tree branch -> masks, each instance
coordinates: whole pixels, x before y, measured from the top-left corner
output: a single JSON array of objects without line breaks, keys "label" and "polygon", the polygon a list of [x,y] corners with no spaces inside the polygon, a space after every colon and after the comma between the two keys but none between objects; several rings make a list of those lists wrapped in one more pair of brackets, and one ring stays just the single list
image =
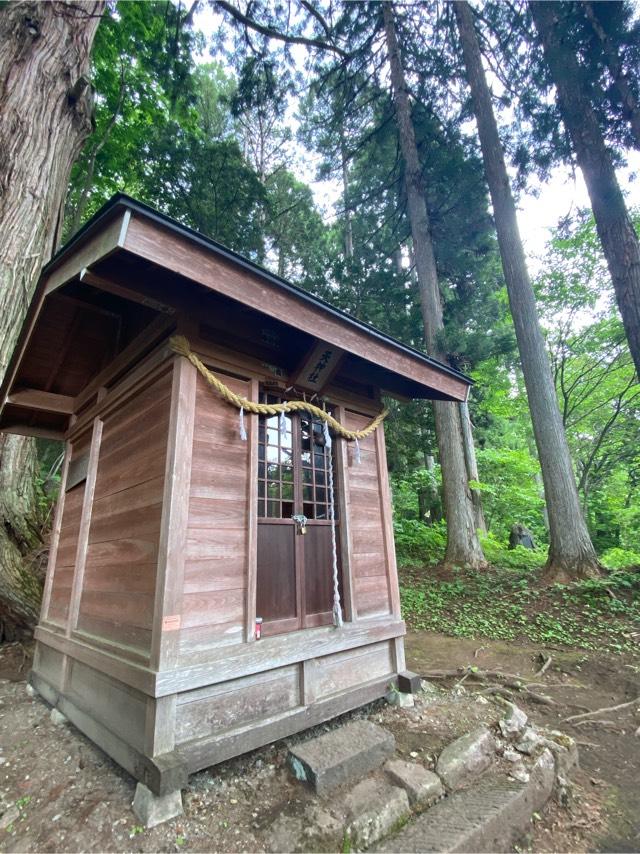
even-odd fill
[{"label": "tree branch", "polygon": [[269,26],[262,24],[248,16],[244,14],[231,3],[226,0],[215,0],[216,5],[229,14],[234,20],[248,28],[252,29],[270,39],[278,40],[290,44],[298,44],[334,53],[345,59],[349,57],[348,53],[337,46],[319,39],[309,38],[282,32]]}]

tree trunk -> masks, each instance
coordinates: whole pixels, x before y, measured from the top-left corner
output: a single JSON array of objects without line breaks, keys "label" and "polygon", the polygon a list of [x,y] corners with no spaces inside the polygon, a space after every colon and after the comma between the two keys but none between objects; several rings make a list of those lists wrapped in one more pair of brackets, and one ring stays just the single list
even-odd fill
[{"label": "tree trunk", "polygon": [[623,114],[631,128],[636,148],[640,151],[640,108],[629,84],[629,79],[624,70],[620,56],[615,46],[600,22],[596,13],[592,2],[585,0],[581,6],[596,36],[600,43],[604,58],[611,76],[612,82],[620,100]]},{"label": "tree trunk", "polygon": [[[5,4],[0,11],[0,378],[4,373],[43,264],[51,257],[61,230],[62,213],[71,167],[91,129],[91,92],[88,82],[90,48],[104,7],[103,0],[40,3],[27,1]],[[35,486],[36,459],[34,441],[17,437],[3,437],[0,447],[0,605],[5,635],[32,624],[37,617],[41,580],[22,558],[38,544],[40,523]]]},{"label": "tree trunk", "polygon": [[558,406],[554,385],[517,223],[516,212],[474,25],[472,9],[466,1],[454,4],[468,81],[471,91],[487,179],[491,196],[502,263],[516,335],[543,479],[550,526],[550,544],[547,572],[549,579],[566,580],[577,577],[593,577],[599,574],[599,564],[582,515],[569,451]]},{"label": "tree trunk", "polygon": [[343,200],[345,220],[344,240],[345,244],[345,257],[349,262],[352,261],[354,253],[353,236],[352,218],[350,202],[348,164],[346,142],[345,137],[344,128],[341,124],[340,129],[340,149],[343,191]]},{"label": "tree trunk", "polygon": [[529,7],[543,45],[544,54],[557,90],[559,107],[588,190],[597,230],[608,265],[631,354],[640,378],[640,243],[629,216],[616,176],[610,152],[606,145],[575,54],[565,45],[557,27],[563,4],[556,2],[530,2]]},{"label": "tree trunk", "polygon": [[[468,480],[478,482],[479,480],[472,425],[469,414],[468,402],[460,403],[460,416],[466,469],[467,471]],[[476,528],[486,533],[487,529],[483,511],[481,494],[479,490],[472,488],[471,492],[474,510],[475,524]]]},{"label": "tree trunk", "polygon": [[[382,5],[386,42],[401,150],[405,166],[405,180],[418,283],[427,350],[430,355],[446,361],[438,340],[444,326],[436,266],[420,165],[408,94],[395,28],[393,6],[385,1]],[[444,505],[447,528],[446,563],[479,567],[486,564],[475,526],[473,502],[466,471],[459,407],[451,402],[434,401],[433,405],[442,474]]]}]

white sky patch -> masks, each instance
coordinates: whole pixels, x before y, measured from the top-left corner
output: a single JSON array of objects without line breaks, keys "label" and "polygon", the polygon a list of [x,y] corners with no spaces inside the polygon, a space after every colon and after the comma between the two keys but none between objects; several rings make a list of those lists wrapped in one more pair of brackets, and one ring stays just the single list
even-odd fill
[{"label": "white sky patch", "polygon": [[[589,196],[580,170],[576,167],[575,172],[565,165],[554,168],[547,182],[541,183],[538,179],[530,178],[527,192],[521,192],[517,203],[519,227],[531,274],[536,275],[544,266],[545,247],[559,223],[568,216],[583,208],[590,208]],[[319,157],[297,142],[292,145],[292,159],[289,167],[296,176],[310,186],[317,206],[325,222],[331,222],[336,217],[336,209],[340,206],[341,184],[338,180],[316,180]],[[640,208],[640,152],[626,152],[627,166],[617,170],[618,179],[629,208]],[[202,64],[220,60],[212,55],[209,46],[210,40],[220,27],[221,16],[208,4],[201,6],[195,17],[196,26],[205,36],[207,44],[203,52],[195,57],[196,63]],[[295,134],[297,126],[294,105],[287,119]],[[300,52],[300,64],[303,64],[304,47],[293,46],[293,50]]]}]

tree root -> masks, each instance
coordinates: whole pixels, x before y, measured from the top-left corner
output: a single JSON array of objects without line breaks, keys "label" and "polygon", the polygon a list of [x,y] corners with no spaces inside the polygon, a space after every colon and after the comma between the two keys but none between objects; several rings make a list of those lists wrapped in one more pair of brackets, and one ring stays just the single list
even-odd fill
[{"label": "tree root", "polygon": [[602,707],[602,708],[575,715],[570,716],[564,719],[564,722],[578,721],[578,720],[607,712],[613,712],[635,705],[640,704],[640,697],[611,707]]},{"label": "tree root", "polygon": [[453,670],[438,670],[429,672],[422,677],[426,679],[444,679],[461,676],[453,687],[458,688],[467,678],[483,683],[492,680],[502,685],[488,685],[482,693],[492,693],[499,694],[501,690],[509,699],[513,699],[513,692],[518,692],[524,695],[533,702],[541,705],[554,706],[558,705],[554,700],[546,695],[530,690],[534,687],[541,687],[546,683],[534,682],[526,682],[520,677],[514,674],[505,673],[501,671],[485,670],[478,670],[470,667]]}]

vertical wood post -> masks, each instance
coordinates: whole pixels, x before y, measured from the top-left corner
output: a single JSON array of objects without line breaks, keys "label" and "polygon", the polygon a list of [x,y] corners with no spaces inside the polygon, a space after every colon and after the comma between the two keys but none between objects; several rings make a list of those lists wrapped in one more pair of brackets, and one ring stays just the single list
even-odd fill
[{"label": "vertical wood post", "polygon": [[66,630],[66,636],[70,637],[72,633],[77,627],[86,561],[89,535],[93,505],[103,427],[103,421],[99,418],[95,418],[93,424],[93,430],[89,454],[85,487],[79,530],[73,579]]},{"label": "vertical wood post", "polygon": [[64,510],[67,477],[72,451],[72,444],[68,441],[65,445],[65,453],[61,476],[60,485],[50,540],[49,554],[40,617],[41,623],[47,619],[49,608],[59,540]]},{"label": "vertical wood post", "polygon": [[[255,640],[256,599],[257,581],[257,534],[258,466],[258,440],[259,416],[255,415],[249,415],[248,446],[249,459],[247,493],[248,510],[247,517],[248,530],[247,535],[247,548],[248,552],[246,586],[245,615],[245,638],[248,643]],[[259,401],[259,383],[255,379],[250,382],[250,400]]]},{"label": "vertical wood post", "polygon": [[194,366],[183,357],[175,357],[173,364],[173,371],[169,426],[156,583],[150,667],[156,670],[170,669],[177,663],[181,622],[185,556],[187,545],[187,533],[195,411],[197,372]]},{"label": "vertical wood post", "polygon": [[387,465],[386,450],[384,435],[384,427],[382,423],[374,433],[376,449],[377,469],[383,526],[383,536],[387,577],[392,615],[401,618],[400,598],[397,570],[393,529],[392,508]]}]

